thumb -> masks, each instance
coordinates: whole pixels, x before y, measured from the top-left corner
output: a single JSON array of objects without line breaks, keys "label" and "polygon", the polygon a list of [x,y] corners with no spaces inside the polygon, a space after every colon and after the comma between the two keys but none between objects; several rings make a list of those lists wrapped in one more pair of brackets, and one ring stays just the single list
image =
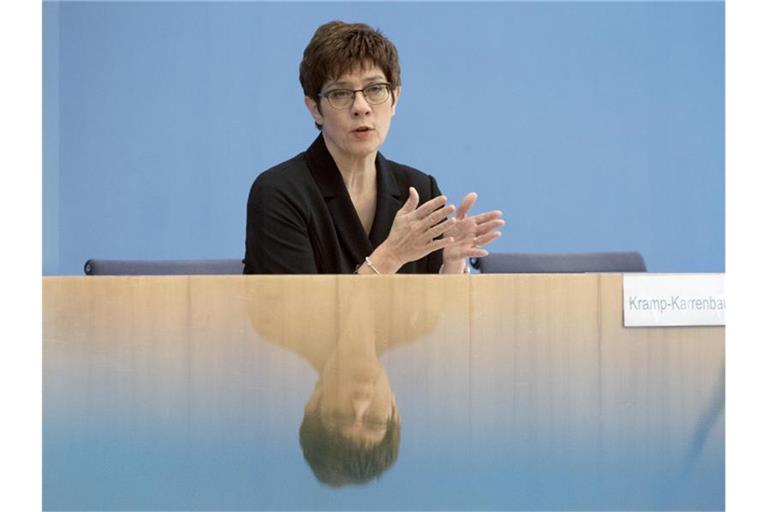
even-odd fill
[{"label": "thumb", "polygon": [[457,212],[456,217],[458,219],[463,219],[475,203],[478,197],[477,193],[471,192],[465,196]]},{"label": "thumb", "polygon": [[417,206],[419,201],[419,197],[418,193],[414,187],[409,187],[409,196],[400,211],[403,213],[409,213],[415,210]]}]

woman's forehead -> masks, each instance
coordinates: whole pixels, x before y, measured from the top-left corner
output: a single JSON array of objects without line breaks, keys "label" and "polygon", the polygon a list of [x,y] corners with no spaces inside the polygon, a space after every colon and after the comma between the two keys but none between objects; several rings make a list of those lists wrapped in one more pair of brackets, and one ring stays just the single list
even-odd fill
[{"label": "woman's forehead", "polygon": [[354,63],[343,69],[339,70],[338,75],[328,80],[325,85],[346,85],[358,81],[363,81],[363,82],[375,80],[387,79],[380,67],[368,61],[364,62]]}]

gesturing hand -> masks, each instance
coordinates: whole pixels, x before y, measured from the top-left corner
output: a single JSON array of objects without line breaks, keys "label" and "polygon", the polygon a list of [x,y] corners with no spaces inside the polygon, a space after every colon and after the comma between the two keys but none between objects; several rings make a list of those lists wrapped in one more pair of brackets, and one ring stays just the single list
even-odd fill
[{"label": "gesturing hand", "polygon": [[394,273],[403,265],[408,262],[417,260],[437,250],[443,249],[454,241],[448,236],[434,240],[453,228],[456,221],[447,217],[456,210],[453,205],[446,205],[447,197],[439,196],[428,201],[417,208],[419,196],[415,188],[409,187],[409,196],[402,208],[397,212],[387,239],[377,248],[371,256],[372,260],[376,261],[377,268],[383,273]]},{"label": "gesturing hand", "polygon": [[455,222],[451,228],[445,231],[444,236],[454,240],[443,249],[443,273],[458,273],[463,272],[466,258],[487,256],[488,252],[482,247],[498,239],[501,235],[499,228],[506,223],[500,218],[503,212],[496,210],[486,212],[472,216],[466,215],[475,203],[478,197],[476,193],[469,193],[464,198],[454,218]]}]

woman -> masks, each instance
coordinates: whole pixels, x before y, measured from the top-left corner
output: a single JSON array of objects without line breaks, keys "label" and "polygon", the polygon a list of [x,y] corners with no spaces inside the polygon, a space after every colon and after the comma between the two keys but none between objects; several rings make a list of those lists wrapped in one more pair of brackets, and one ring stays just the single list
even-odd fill
[{"label": "woman", "polygon": [[363,274],[420,273],[461,273],[467,271],[466,258],[488,255],[482,247],[500,236],[501,212],[495,211],[473,216],[466,215],[478,196],[468,193],[457,211],[441,193],[434,178],[410,167],[387,160],[378,151],[385,140],[401,91],[397,50],[387,38],[367,25],[334,21],[319,27],[306,49],[300,67],[300,80],[305,96],[305,104],[321,133],[305,152],[262,173],[253,184],[248,201],[244,273],[271,274],[357,273]]}]

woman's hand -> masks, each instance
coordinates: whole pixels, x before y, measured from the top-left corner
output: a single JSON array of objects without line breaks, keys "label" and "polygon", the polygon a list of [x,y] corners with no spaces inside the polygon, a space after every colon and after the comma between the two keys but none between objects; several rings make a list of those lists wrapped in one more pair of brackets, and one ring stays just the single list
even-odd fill
[{"label": "woman's hand", "polygon": [[[446,232],[453,228],[456,221],[447,217],[456,209],[453,205],[446,205],[447,198],[443,195],[434,198],[417,208],[419,197],[415,188],[409,187],[409,198],[397,213],[387,239],[371,254],[370,258],[378,271],[383,274],[395,273],[406,263],[417,260],[437,250],[443,249],[455,241],[449,236],[445,236]],[[362,265],[359,269],[364,270],[367,265]],[[441,235],[445,237],[435,241]],[[370,273],[367,270],[359,273]]]},{"label": "woman's hand", "polygon": [[482,247],[498,239],[501,235],[499,228],[506,223],[501,218],[502,212],[497,210],[486,212],[472,216],[466,216],[477,200],[477,193],[469,193],[464,198],[454,218],[455,224],[444,233],[444,237],[451,237],[454,241],[443,249],[443,273],[463,273],[466,267],[466,258],[487,256],[488,252]]}]

